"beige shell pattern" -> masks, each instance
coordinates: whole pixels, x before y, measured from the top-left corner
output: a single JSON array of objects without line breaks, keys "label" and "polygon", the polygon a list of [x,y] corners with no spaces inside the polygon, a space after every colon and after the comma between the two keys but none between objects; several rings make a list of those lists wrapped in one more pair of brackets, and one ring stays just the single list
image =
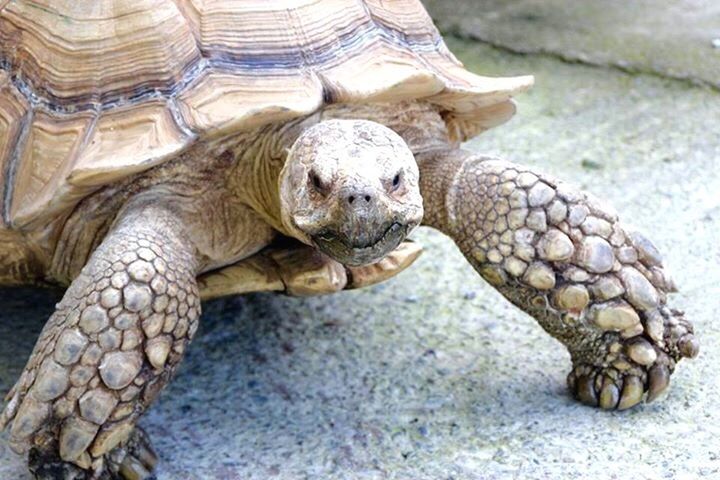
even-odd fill
[{"label": "beige shell pattern", "polygon": [[464,140],[509,119],[515,110],[511,97],[532,85],[532,77],[492,78],[472,74],[450,53],[421,3],[414,0],[0,0],[0,228],[35,232],[65,214],[92,191],[172,159],[195,143],[310,114],[329,103],[385,102],[421,99],[439,106],[455,139]]}]

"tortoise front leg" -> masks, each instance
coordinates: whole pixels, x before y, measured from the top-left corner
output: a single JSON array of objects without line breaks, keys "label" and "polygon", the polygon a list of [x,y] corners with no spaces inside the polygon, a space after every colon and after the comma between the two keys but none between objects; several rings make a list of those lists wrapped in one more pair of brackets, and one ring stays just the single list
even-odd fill
[{"label": "tortoise front leg", "polygon": [[10,401],[0,420],[0,428],[10,422],[11,445],[19,452],[30,451],[30,467],[37,478],[71,480],[92,478],[134,480],[150,478],[155,459],[146,437],[134,425],[170,379],[198,325],[200,303],[195,279],[196,263],[195,254],[178,221],[165,209],[149,207],[126,211],[73,282],[44,329],[23,374],[9,396]]},{"label": "tortoise front leg", "polygon": [[647,391],[647,401],[652,401],[666,388],[677,361],[697,355],[698,347],[691,324],[680,311],[666,306],[666,294],[675,291],[675,286],[663,268],[660,256],[654,246],[641,235],[624,230],[614,213],[587,195],[530,169],[497,159],[483,157],[457,150],[420,159],[421,189],[425,205],[425,223],[442,231],[453,239],[476,270],[511,302],[535,318],[544,329],[568,348],[574,367],[568,377],[568,385],[573,394],[585,403],[608,409],[625,409],[639,403]]}]

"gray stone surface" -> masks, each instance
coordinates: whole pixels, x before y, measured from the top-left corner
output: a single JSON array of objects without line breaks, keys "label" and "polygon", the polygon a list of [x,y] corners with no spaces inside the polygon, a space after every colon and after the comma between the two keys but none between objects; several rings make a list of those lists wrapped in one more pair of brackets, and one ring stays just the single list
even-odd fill
[{"label": "gray stone surface", "polygon": [[624,69],[643,72],[655,72],[664,76],[687,79],[693,82],[720,87],[720,2],[715,0],[454,0],[425,0],[424,2],[442,30],[523,53],[548,53],[572,61],[614,66]]},{"label": "gray stone surface", "polygon": [[[716,94],[677,82],[564,63],[548,57],[514,56],[487,47],[450,40],[450,46],[474,70],[493,74],[536,73],[538,86],[519,100],[519,114],[512,122],[471,142],[468,147],[541,167],[611,201],[625,218],[646,232],[663,252],[681,290],[673,301],[694,320],[703,347],[699,359],[681,362],[665,399],[625,412],[603,412],[580,405],[567,395],[564,378],[570,368],[569,355],[530,318],[502,300],[497,293],[479,279],[448,239],[427,229],[413,235],[427,250],[413,268],[387,283],[368,289],[308,300],[261,294],[206,304],[201,329],[175,381],[143,421],[161,455],[159,480],[335,479],[460,480],[489,479],[720,478],[720,375],[720,325],[715,316],[720,306],[720,100]],[[45,319],[58,299],[57,293],[22,290],[0,290],[0,391],[7,390],[19,374]],[[21,461],[0,441],[0,479],[28,480]]]}]

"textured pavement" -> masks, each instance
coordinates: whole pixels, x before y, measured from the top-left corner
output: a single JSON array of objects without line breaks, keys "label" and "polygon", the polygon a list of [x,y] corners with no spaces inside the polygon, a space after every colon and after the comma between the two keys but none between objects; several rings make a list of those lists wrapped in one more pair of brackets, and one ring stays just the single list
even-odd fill
[{"label": "textured pavement", "polygon": [[456,33],[463,37],[478,40],[516,52],[527,53],[547,53],[567,60],[614,67],[634,72],[656,73],[662,76],[683,79],[720,88],[720,2],[714,0],[489,0],[424,0],[425,4],[443,31]]},{"label": "textured pavement", "polygon": [[[161,457],[159,480],[336,479],[458,480],[519,478],[668,479],[720,478],[720,324],[715,317],[720,305],[720,95],[715,91],[660,77],[567,63],[548,55],[515,55],[484,45],[450,38],[449,46],[473,71],[501,75],[535,73],[537,86],[519,100],[519,115],[508,124],[471,142],[468,147],[539,167],[611,201],[624,218],[648,234],[662,251],[680,289],[673,302],[694,320],[702,347],[699,359],[681,362],[664,399],[626,412],[603,412],[577,404],[566,394],[565,377],[570,368],[569,355],[530,318],[508,304],[479,279],[448,239],[425,228],[412,235],[427,249],[416,265],[395,279],[373,288],[307,300],[264,294],[207,303],[201,328],[175,380],[142,423],[152,436]],[[0,391],[6,391],[21,371],[35,338],[60,295],[56,292],[0,289]],[[21,461],[0,441],[0,479],[29,480]]]}]

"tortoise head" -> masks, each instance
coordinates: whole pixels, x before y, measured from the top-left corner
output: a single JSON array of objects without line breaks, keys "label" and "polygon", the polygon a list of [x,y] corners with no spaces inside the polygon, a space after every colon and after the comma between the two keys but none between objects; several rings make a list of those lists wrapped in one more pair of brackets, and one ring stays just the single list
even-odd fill
[{"label": "tortoise head", "polygon": [[383,125],[365,120],[329,120],[318,123],[304,131],[293,145],[279,179],[282,220],[285,227],[301,240],[312,245],[341,263],[348,265],[361,265],[375,262],[393,250],[421,221],[423,214],[422,200],[419,189],[419,172],[413,153],[399,135]]}]

